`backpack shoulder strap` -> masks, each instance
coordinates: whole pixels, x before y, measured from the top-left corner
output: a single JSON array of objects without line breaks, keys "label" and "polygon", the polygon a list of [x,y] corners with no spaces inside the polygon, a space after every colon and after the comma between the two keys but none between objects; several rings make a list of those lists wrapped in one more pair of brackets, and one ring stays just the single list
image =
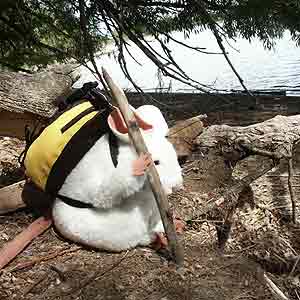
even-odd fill
[{"label": "backpack shoulder strap", "polygon": [[119,148],[119,144],[117,138],[110,129],[109,132],[109,147],[112,161],[115,167],[117,167],[118,161]]}]

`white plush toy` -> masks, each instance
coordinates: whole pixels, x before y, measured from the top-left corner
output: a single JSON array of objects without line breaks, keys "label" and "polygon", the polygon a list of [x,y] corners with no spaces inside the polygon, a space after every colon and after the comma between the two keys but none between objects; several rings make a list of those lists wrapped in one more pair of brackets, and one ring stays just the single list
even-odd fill
[{"label": "white plush toy", "polygon": [[[146,178],[144,171],[151,161],[148,156],[138,157],[129,139],[127,129],[119,112],[115,110],[108,118],[110,128],[118,139],[119,145],[118,166],[114,167],[109,150],[108,133],[100,138],[81,160],[68,176],[58,194],[92,204],[95,208],[80,208],[68,205],[60,199],[56,199],[53,208],[53,218],[56,228],[68,239],[90,246],[111,251],[120,251],[140,245],[148,245],[156,239],[156,234],[164,231],[160,216],[155,199]],[[168,127],[164,118],[159,109],[150,105],[146,105],[134,110],[146,144],[158,171],[163,187],[167,194],[171,193],[173,188],[180,188],[182,184],[182,178],[181,169],[178,163],[176,153],[172,145],[165,137],[168,131]]]}]

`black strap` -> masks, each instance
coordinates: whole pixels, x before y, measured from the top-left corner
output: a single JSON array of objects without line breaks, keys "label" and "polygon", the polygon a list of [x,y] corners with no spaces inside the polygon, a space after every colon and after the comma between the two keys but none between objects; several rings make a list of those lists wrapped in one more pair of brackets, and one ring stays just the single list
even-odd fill
[{"label": "black strap", "polygon": [[94,107],[89,107],[80,113],[70,121],[61,128],[61,133],[63,133],[73,126],[74,125],[80,120],[87,115],[96,110]]},{"label": "black strap", "polygon": [[118,163],[119,146],[117,138],[110,129],[109,132],[109,145],[111,158],[113,163],[116,168]]},{"label": "black strap", "polygon": [[56,197],[63,201],[65,203],[71,206],[78,208],[94,208],[94,206],[93,205],[89,203],[85,203],[81,201],[77,200],[74,199],[63,195],[57,194]]}]

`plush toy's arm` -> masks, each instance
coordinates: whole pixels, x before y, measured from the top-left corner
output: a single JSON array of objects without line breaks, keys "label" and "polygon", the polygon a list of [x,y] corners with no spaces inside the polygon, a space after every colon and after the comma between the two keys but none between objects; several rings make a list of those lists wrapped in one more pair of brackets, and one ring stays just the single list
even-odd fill
[{"label": "plush toy's arm", "polygon": [[116,206],[120,204],[122,200],[128,197],[141,190],[145,183],[146,176],[144,175],[139,176],[135,176],[126,172],[122,172],[121,168],[116,168],[112,174],[104,179],[98,187],[96,197],[93,204],[94,206],[108,209],[109,208]]}]

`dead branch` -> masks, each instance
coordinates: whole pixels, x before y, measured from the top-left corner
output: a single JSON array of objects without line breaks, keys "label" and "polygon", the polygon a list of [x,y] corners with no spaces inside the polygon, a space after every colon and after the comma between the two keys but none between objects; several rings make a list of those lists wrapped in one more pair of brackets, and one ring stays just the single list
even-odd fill
[{"label": "dead branch", "polygon": [[203,13],[207,18],[209,22],[209,27],[214,35],[218,44],[218,45],[230,67],[238,79],[240,83],[249,96],[253,97],[252,93],[249,91],[245,85],[243,80],[233,65],[229,57],[223,44],[222,39],[217,28],[216,22],[215,22],[210,14],[207,10],[203,1],[197,1],[197,3],[201,9]]},{"label": "dead branch", "polygon": [[[109,1],[101,1],[103,2],[97,0],[97,5],[98,3],[100,9],[104,11],[108,17],[110,21],[115,23],[115,32],[117,32],[121,42],[116,43],[120,51],[120,44],[122,48],[123,39],[122,35],[124,34],[139,47],[148,58],[162,71],[164,75],[179,81],[197,89],[206,93],[210,90],[215,90],[212,86],[208,86],[197,81],[191,78],[184,73],[182,71],[174,62],[174,61],[170,55],[170,51],[168,49],[166,56],[162,58],[158,58],[156,51],[151,48],[140,36],[133,31],[131,26],[123,21],[120,17],[118,12]],[[161,44],[161,40],[156,36],[156,40]],[[123,58],[121,68],[127,62],[125,62]]]},{"label": "dead branch", "polygon": [[288,276],[288,277],[292,277],[300,260],[300,256],[299,255],[294,263],[292,268]]},{"label": "dead branch", "polygon": [[63,256],[63,255],[75,252],[83,248],[80,246],[77,246],[73,247],[68,247],[64,249],[60,249],[44,256],[36,257],[33,258],[29,260],[25,261],[19,263],[15,266],[4,271],[13,272],[20,271],[20,270],[34,266],[36,264],[46,261],[50,260],[59,256]]},{"label": "dead branch", "polygon": [[[227,190],[223,191],[218,191],[217,195],[204,205],[195,213],[193,219],[203,218],[203,214],[209,213],[213,216],[228,215],[238,205],[239,199],[239,195],[243,189],[257,179],[265,174],[274,167],[279,164],[281,160],[291,159],[291,149],[300,139],[300,115],[290,116],[291,117],[278,116],[264,122],[244,127],[233,127],[225,125],[217,126],[212,126],[206,129],[198,137],[196,142],[197,148],[197,152],[204,153],[213,159],[219,157],[220,163],[217,167],[224,173],[224,182],[227,186]],[[243,178],[234,183],[234,178],[232,178],[232,171],[238,162],[248,157],[256,154],[256,160],[257,168]],[[292,186],[291,193],[292,204],[295,208],[295,197]],[[225,175],[224,171],[228,165],[229,169]],[[296,219],[294,207],[294,219]],[[283,200],[279,197],[278,202]],[[292,183],[290,178],[290,187]]]},{"label": "dead branch", "polygon": [[289,298],[284,295],[284,294],[272,280],[268,277],[266,273],[263,274],[263,280],[264,278],[265,282],[272,293],[278,300],[289,300]]},{"label": "dead branch", "polygon": [[[155,167],[154,164],[151,164],[147,173],[147,177],[149,181],[152,191],[155,197],[169,243],[171,252],[173,257],[178,265],[179,266],[183,266],[183,250],[180,245],[177,241],[177,237],[173,220],[173,216],[170,210],[167,198],[162,188],[159,176]],[[138,154],[148,153],[148,151],[141,134],[133,113],[129,108],[128,101],[124,93],[113,81],[105,69],[102,69],[103,73],[103,76],[107,83],[111,91],[114,100],[118,105],[126,123],[131,139],[136,150]]]},{"label": "dead branch", "polygon": [[199,208],[197,212],[192,219],[198,219],[202,216],[215,210],[227,208],[229,210],[236,206],[238,202],[239,195],[244,188],[265,174],[272,169],[276,165],[273,160],[267,159],[263,159],[261,163],[260,169],[254,172],[249,174],[241,179],[235,184],[226,191],[226,192],[218,194],[209,201],[203,208]]},{"label": "dead branch", "polygon": [[[94,50],[87,28],[87,19],[85,11],[86,10],[85,3],[83,0],[79,0],[80,21],[80,26],[82,33],[83,40],[83,44],[82,47],[86,54],[88,54],[90,60],[93,66],[94,70],[91,70],[93,74],[97,73],[96,74],[102,85],[108,96],[109,94],[108,89],[102,76],[98,68],[96,63],[94,54]],[[87,64],[84,65],[87,66]]]}]

